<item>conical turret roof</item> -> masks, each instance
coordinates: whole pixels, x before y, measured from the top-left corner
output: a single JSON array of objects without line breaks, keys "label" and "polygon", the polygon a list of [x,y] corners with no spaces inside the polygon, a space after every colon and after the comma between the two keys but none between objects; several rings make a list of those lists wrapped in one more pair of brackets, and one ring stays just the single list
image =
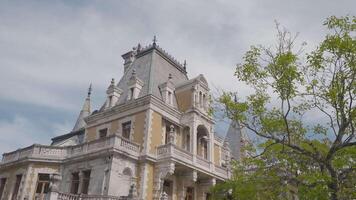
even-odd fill
[{"label": "conical turret roof", "polygon": [[85,100],[81,111],[77,119],[74,127],[73,128],[72,132],[76,131],[84,127],[85,127],[86,123],[85,124],[84,118],[85,118],[90,115],[91,111],[91,107],[90,98],[92,88],[90,84],[90,86],[88,90],[88,94]]}]

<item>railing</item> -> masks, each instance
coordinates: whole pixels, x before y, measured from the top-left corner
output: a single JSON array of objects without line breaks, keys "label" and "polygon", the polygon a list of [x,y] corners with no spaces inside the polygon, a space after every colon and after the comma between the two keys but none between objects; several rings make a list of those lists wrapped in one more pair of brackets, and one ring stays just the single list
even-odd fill
[{"label": "railing", "polygon": [[79,200],[79,195],[71,194],[63,193],[59,193],[58,196],[58,200]]},{"label": "railing", "polygon": [[196,167],[196,168],[212,172],[220,176],[221,177],[228,178],[228,174],[226,169],[218,166],[215,166],[215,171],[213,164],[208,160],[198,155],[195,155],[194,157],[193,153],[187,151],[181,148],[180,148],[173,144],[167,144],[157,147],[157,160],[161,160],[169,158],[174,159],[178,161],[184,162],[187,166]]},{"label": "railing", "polygon": [[58,193],[58,197],[57,200],[125,200],[128,198],[124,197],[107,196],[101,195],[89,195],[79,194],[81,195],[76,194],[60,193]]},{"label": "railing", "polygon": [[206,168],[209,168],[210,166],[209,161],[203,158],[204,157],[196,156],[196,162],[200,165]]},{"label": "railing", "polygon": [[31,146],[8,153],[3,153],[3,158],[1,164],[7,163],[27,158],[44,159],[54,159],[61,160],[75,156],[81,155],[104,149],[114,148],[120,151],[122,151],[134,156],[139,156],[141,146],[120,136],[114,135],[105,138],[85,143],[79,145],[62,147],[41,145],[35,144]]},{"label": "railing", "polygon": [[227,173],[227,168],[222,167],[217,165],[215,165],[215,172],[219,173],[221,175],[226,175]]}]

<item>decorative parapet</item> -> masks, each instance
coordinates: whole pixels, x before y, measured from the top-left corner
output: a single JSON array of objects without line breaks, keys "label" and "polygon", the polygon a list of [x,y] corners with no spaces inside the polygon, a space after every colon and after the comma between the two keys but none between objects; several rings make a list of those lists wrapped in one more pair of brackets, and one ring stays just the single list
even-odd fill
[{"label": "decorative parapet", "polygon": [[105,149],[113,149],[118,151],[123,152],[134,157],[138,157],[140,153],[140,145],[135,143],[120,136],[116,135],[113,135],[108,137],[85,143],[79,145],[62,147],[54,146],[41,145],[35,144],[31,146],[8,153],[3,154],[3,158],[1,162],[0,161],[0,166],[9,163],[26,159],[43,159],[53,161],[60,161],[82,155],[98,151]]}]

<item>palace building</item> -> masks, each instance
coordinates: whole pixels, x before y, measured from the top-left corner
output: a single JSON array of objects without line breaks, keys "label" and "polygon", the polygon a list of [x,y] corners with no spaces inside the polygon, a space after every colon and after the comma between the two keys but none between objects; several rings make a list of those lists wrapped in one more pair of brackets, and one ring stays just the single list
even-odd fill
[{"label": "palace building", "polygon": [[0,163],[0,200],[47,199],[55,200],[78,199],[141,199],[204,200],[210,197],[209,188],[215,184],[229,179],[231,175],[230,162],[232,158],[238,159],[240,155],[241,138],[241,130],[237,123],[232,123],[225,139],[214,133],[214,121],[210,113],[211,94],[208,83],[203,75],[188,79],[185,62],[181,64],[157,45],[155,38],[152,44],[144,48],[139,45],[123,55],[123,75],[117,84],[113,78],[106,91],[106,100],[98,110],[91,111],[91,86],[73,130],[69,133],[53,138],[50,146],[37,144],[4,154]]}]

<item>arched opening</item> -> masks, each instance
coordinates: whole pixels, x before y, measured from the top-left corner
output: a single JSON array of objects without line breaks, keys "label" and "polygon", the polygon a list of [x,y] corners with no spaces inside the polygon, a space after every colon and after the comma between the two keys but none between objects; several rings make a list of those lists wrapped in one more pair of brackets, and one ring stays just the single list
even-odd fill
[{"label": "arched opening", "polygon": [[205,159],[209,159],[208,158],[209,134],[208,130],[205,126],[201,125],[200,124],[197,128],[197,154]]}]

